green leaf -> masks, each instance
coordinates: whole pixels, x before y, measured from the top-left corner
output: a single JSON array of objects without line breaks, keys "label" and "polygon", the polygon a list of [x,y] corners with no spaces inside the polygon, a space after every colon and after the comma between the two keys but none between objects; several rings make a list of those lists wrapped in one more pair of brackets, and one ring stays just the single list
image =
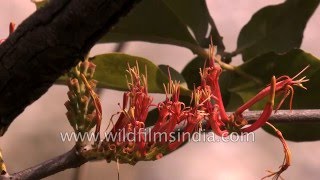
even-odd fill
[{"label": "green leaf", "polygon": [[205,63],[205,59],[201,57],[197,56],[187,64],[184,68],[181,73],[184,78],[186,81],[189,89],[194,89],[194,86],[198,87],[201,83],[200,70],[200,68],[203,69]]},{"label": "green leaf", "polygon": [[[310,54],[298,49],[296,49],[284,54],[268,53],[255,58],[238,67],[243,71],[262,80],[265,85],[259,85],[235,74],[233,76],[232,84],[229,88],[230,91],[238,95],[246,102],[254,96],[269,83],[273,74],[277,77],[284,75],[289,75],[291,78],[308,65],[310,66],[300,77],[305,76],[311,81],[303,83],[308,89],[307,91],[298,87],[294,87],[295,93],[294,92],[293,107],[295,109],[319,109],[320,107],[319,85],[320,79],[320,60]],[[294,141],[305,141],[320,140],[320,126],[313,123],[293,123],[287,124],[282,124],[277,126],[282,132],[286,139]],[[251,110],[262,110],[266,102],[262,101],[251,108]],[[289,106],[288,101],[281,107],[288,110]],[[231,96],[230,103],[234,100]]]},{"label": "green leaf", "polygon": [[205,0],[190,0],[187,2],[184,0],[147,0],[139,3],[126,17],[122,18],[118,24],[107,34],[100,41],[101,43],[108,42],[139,41],[145,41],[157,43],[164,43],[187,47],[195,51],[195,49],[199,48],[199,44],[209,41],[206,35],[207,31],[210,30],[210,17],[207,9]]},{"label": "green leaf", "polygon": [[39,9],[45,6],[49,1],[50,0],[31,0],[31,2],[32,2],[36,5],[36,9]]},{"label": "green leaf", "polygon": [[170,73],[171,78],[173,81],[177,81],[180,82],[180,86],[185,88],[188,89],[188,87],[185,79],[184,78],[178,71],[171,67],[167,65],[160,65],[158,66],[161,71],[168,76],[169,76],[168,72],[168,68]]},{"label": "green leaf", "polygon": [[[222,97],[224,106],[226,110],[227,111],[231,111],[235,110],[235,105],[237,108],[239,104],[243,104],[241,103],[243,102],[241,98],[238,98],[238,102],[237,100],[236,102],[237,98],[234,96],[238,96],[237,95],[229,91],[229,86],[230,88],[233,78],[233,74],[228,72],[229,71],[223,71],[220,76],[219,79],[219,84]],[[230,101],[231,97],[233,97],[233,101],[232,102]]]},{"label": "green leaf", "polygon": [[[148,88],[149,93],[164,93],[163,84],[168,82],[168,76],[164,73],[151,61],[144,58],[120,53],[110,53],[108,54],[104,54],[95,56],[90,59],[97,65],[96,70],[94,75],[94,79],[98,80],[98,87],[103,88],[108,88],[117,90],[121,90],[125,91],[128,90],[127,83],[126,75],[128,75],[126,71],[128,68],[128,64],[131,66],[135,66],[138,62],[140,73],[146,74],[144,73],[147,72]],[[181,86],[181,94],[187,95],[191,94],[191,91]],[[61,84],[65,84],[66,76],[62,76],[56,83]]]},{"label": "green leaf", "polygon": [[[242,98],[239,94],[231,92],[229,92],[227,102],[225,107],[226,111],[232,112],[237,110],[236,109],[240,107],[244,102]],[[221,96],[224,98],[226,98],[223,95]],[[225,99],[223,99],[223,102],[225,102]]]},{"label": "green leaf", "polygon": [[283,53],[295,48],[299,48],[302,42],[304,30],[309,19],[312,15],[319,4],[320,0],[288,0],[283,3],[276,5],[268,6],[263,8],[254,14],[251,19],[242,29],[239,35],[237,45],[237,51],[242,53],[243,60],[246,61],[265,53],[273,51],[279,53]]}]

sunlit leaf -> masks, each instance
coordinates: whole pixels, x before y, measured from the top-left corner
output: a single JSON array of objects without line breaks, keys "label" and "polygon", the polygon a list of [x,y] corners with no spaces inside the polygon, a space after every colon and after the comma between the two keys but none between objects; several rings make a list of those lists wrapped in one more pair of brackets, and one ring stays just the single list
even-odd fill
[{"label": "sunlit leaf", "polygon": [[[166,74],[161,71],[158,67],[149,60],[140,57],[119,53],[111,53],[109,54],[104,54],[92,57],[91,60],[97,65],[95,74],[94,79],[98,80],[98,87],[119,90],[128,90],[127,84],[127,80],[126,75],[128,75],[126,71],[128,69],[128,65],[132,66],[139,65],[140,73],[144,75],[147,71],[148,87],[149,92],[154,93],[164,93],[163,84],[168,82],[168,78]],[[190,90],[189,90],[181,86],[181,94],[186,94],[184,95],[190,94]],[[66,78],[67,77],[61,77],[56,83],[64,83]]]}]

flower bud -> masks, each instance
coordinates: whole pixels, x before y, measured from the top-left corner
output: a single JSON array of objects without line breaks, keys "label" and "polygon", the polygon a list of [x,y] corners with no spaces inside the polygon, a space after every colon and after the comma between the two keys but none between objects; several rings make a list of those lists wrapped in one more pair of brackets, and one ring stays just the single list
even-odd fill
[{"label": "flower bud", "polygon": [[72,111],[73,110],[72,103],[70,101],[66,101],[64,105],[65,105],[65,106],[68,111]]},{"label": "flower bud", "polygon": [[96,65],[91,62],[89,62],[89,66],[87,71],[87,75],[89,79],[92,79],[96,68]]},{"label": "flower bud", "polygon": [[80,72],[85,75],[86,75],[88,67],[89,67],[89,62],[86,60],[80,63]]},{"label": "flower bud", "polygon": [[76,101],[76,97],[74,93],[72,91],[68,91],[68,93],[67,94],[70,101],[75,102]]},{"label": "flower bud", "polygon": [[67,83],[70,90],[74,92],[75,94],[79,94],[80,92],[80,86],[78,81],[79,80],[74,78],[72,79],[70,78]]}]

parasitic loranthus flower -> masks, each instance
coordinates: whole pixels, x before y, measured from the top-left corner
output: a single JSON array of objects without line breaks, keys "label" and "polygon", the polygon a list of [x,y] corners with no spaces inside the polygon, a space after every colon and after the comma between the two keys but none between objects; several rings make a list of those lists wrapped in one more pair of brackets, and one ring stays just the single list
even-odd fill
[{"label": "parasitic loranthus flower", "polygon": [[[290,110],[291,108],[294,91],[292,86],[296,86],[307,89],[301,84],[309,80],[304,77],[297,80],[296,79],[300,74],[308,68],[308,66],[291,79],[289,76],[282,76],[277,79],[273,76],[270,84],[251,99],[236,110],[232,115],[228,116],[224,108],[218,80],[220,74],[222,70],[219,66],[215,65],[215,61],[220,61],[220,57],[214,55],[215,49],[216,48],[211,45],[209,49],[210,56],[208,65],[201,73],[201,88],[207,93],[207,97],[213,100],[214,104],[208,102],[204,103],[203,107],[208,114],[207,119],[213,131],[218,135],[224,136],[228,135],[228,131],[245,132],[252,132],[266,124],[272,127],[281,141],[285,152],[285,159],[279,170],[277,172],[273,172],[266,177],[274,176],[275,179],[279,178],[281,173],[289,167],[291,158],[291,153],[280,131],[267,122],[272,113],[274,105],[274,101],[276,93],[284,95],[275,110],[276,111],[278,110],[286,98],[291,94],[290,103]],[[247,121],[243,117],[242,113],[256,103],[260,101],[267,96],[269,96],[269,100],[266,104],[262,113],[258,119],[251,126],[247,126]]]},{"label": "parasitic loranthus flower", "polygon": [[[289,167],[291,159],[290,151],[280,131],[267,122],[274,109],[274,101],[276,93],[284,95],[275,110],[279,109],[286,98],[291,94],[290,103],[290,108],[293,95],[293,85],[304,88],[302,83],[308,81],[305,77],[295,80],[306,68],[294,77],[283,76],[277,79],[273,76],[270,84],[251,99],[240,107],[229,116],[224,109],[219,83],[219,77],[222,71],[221,67],[214,62],[220,61],[220,57],[214,54],[215,47],[210,46],[210,57],[206,66],[200,71],[201,79],[201,86],[194,88],[192,95],[193,104],[188,106],[180,101],[180,87],[179,82],[172,81],[169,74],[169,83],[164,86],[166,94],[165,100],[156,106],[159,114],[155,125],[146,129],[145,124],[149,110],[152,105],[152,98],[148,93],[147,77],[140,74],[138,64],[134,67],[129,67],[127,71],[129,73],[128,86],[129,91],[124,93],[123,98],[123,104],[117,121],[101,143],[96,143],[95,146],[98,154],[103,156],[108,162],[112,160],[122,163],[136,164],[138,161],[149,160],[156,160],[180,147],[197,129],[197,127],[202,127],[202,123],[208,125],[214,133],[220,136],[228,136],[230,132],[251,132],[261,127],[266,124],[272,127],[281,141],[285,152],[285,159],[279,170],[270,174],[266,177],[275,176],[273,177],[278,178],[282,172]],[[99,131],[101,116],[101,108],[99,100],[91,88],[91,84],[87,81],[89,77],[82,76],[76,81],[82,81],[87,92],[86,96],[92,99],[91,106],[93,110],[96,124],[96,135]],[[247,122],[243,117],[243,112],[265,97],[270,97],[261,115],[255,123],[247,126]],[[182,128],[182,138],[174,139],[178,128]],[[72,83],[76,85],[69,87],[75,89],[78,93],[78,87],[77,83]]]},{"label": "parasitic loranthus flower", "polygon": [[127,71],[130,75],[128,83],[129,92],[125,92],[123,96],[123,105],[122,110],[117,121],[114,125],[112,129],[107,136],[119,137],[114,140],[110,141],[106,140],[103,141],[103,147],[107,154],[106,161],[117,160],[120,162],[126,162],[131,164],[135,164],[139,160],[145,158],[150,151],[150,149],[147,145],[143,132],[145,127],[145,122],[152,100],[152,98],[148,95],[147,86],[147,77],[143,75],[140,75],[138,64],[136,67],[129,67]]},{"label": "parasitic loranthus flower", "polygon": [[[107,153],[107,161],[116,160],[120,162],[134,164],[138,161],[145,160],[153,160],[161,158],[165,154],[169,153],[179,147],[188,137],[184,137],[182,141],[175,140],[174,142],[168,138],[175,132],[176,125],[185,124],[184,132],[192,133],[197,125],[202,120],[204,116],[201,110],[198,110],[199,106],[195,108],[185,107],[185,104],[179,101],[180,91],[180,86],[178,82],[173,82],[170,77],[169,84],[165,86],[166,98],[164,102],[159,103],[157,107],[159,114],[157,121],[153,127],[147,132],[145,132],[145,121],[153,99],[148,95],[147,88],[147,80],[146,76],[140,75],[138,66],[134,67],[129,67],[128,72],[130,75],[130,79],[128,84],[129,92],[124,93],[123,104],[122,110],[117,121],[108,135],[115,137],[130,137],[113,141],[105,140],[102,145]],[[129,141],[134,137],[135,141]]]}]

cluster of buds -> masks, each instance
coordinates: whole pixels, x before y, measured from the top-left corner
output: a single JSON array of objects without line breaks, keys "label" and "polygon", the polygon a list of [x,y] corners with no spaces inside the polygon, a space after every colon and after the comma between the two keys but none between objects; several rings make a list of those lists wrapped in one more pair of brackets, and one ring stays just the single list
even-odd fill
[{"label": "cluster of buds", "polygon": [[97,81],[93,79],[93,75],[95,70],[96,65],[86,59],[85,61],[81,62],[71,70],[68,74],[67,84],[69,88],[67,95],[69,100],[64,103],[68,111],[67,111],[66,115],[68,119],[70,124],[73,128],[75,132],[80,133],[84,133],[88,132],[100,121],[101,117],[101,111],[100,104],[98,96],[94,93],[94,89],[97,85]]},{"label": "cluster of buds", "polygon": [[[148,96],[147,77],[140,74],[138,65],[131,67],[129,66],[127,71],[130,76],[128,82],[128,87],[129,91],[124,93],[123,98],[123,102],[117,122],[113,124],[112,117],[110,121],[113,125],[111,130],[107,133],[105,139],[95,144],[94,156],[102,157],[109,162],[113,160],[122,163],[134,164],[140,161],[156,160],[173,151],[180,147],[190,137],[189,135],[195,132],[205,124],[218,136],[227,136],[232,132],[252,132],[266,124],[270,125],[274,129],[281,141],[283,145],[285,153],[285,161],[278,171],[266,177],[273,176],[278,177],[290,164],[290,152],[281,133],[277,129],[267,122],[274,109],[274,100],[276,93],[284,95],[275,110],[279,109],[284,100],[291,94],[291,101],[292,103],[293,91],[292,84],[303,88],[302,83],[308,81],[305,77],[295,80],[304,70],[294,77],[283,76],[278,78],[272,77],[271,83],[265,89],[261,90],[258,94],[236,110],[233,114],[229,115],[225,111],[219,85],[219,77],[222,71],[221,67],[214,62],[220,62],[220,57],[215,54],[215,47],[210,46],[209,51],[210,57],[204,69],[200,70],[201,80],[201,85],[195,88],[192,94],[192,101],[191,105],[187,106],[179,100],[180,96],[180,87],[179,82],[172,81],[169,72],[169,83],[164,86],[166,94],[165,100],[157,105],[152,105],[152,97]],[[68,85],[70,90],[68,93],[69,99],[66,104],[68,110],[67,115],[70,123],[77,132],[89,132],[92,127],[96,125],[96,135],[99,136],[101,119],[101,106],[98,97],[93,90],[97,83],[92,78],[95,66],[90,62],[86,61],[81,63],[69,73]],[[242,113],[253,105],[266,97],[270,97],[261,115],[253,125],[248,125],[247,121],[243,117]],[[145,123],[151,106],[156,106],[159,114],[156,122],[153,127],[146,128]],[[182,129],[182,137],[178,138],[171,138],[178,134],[177,129]]]}]

